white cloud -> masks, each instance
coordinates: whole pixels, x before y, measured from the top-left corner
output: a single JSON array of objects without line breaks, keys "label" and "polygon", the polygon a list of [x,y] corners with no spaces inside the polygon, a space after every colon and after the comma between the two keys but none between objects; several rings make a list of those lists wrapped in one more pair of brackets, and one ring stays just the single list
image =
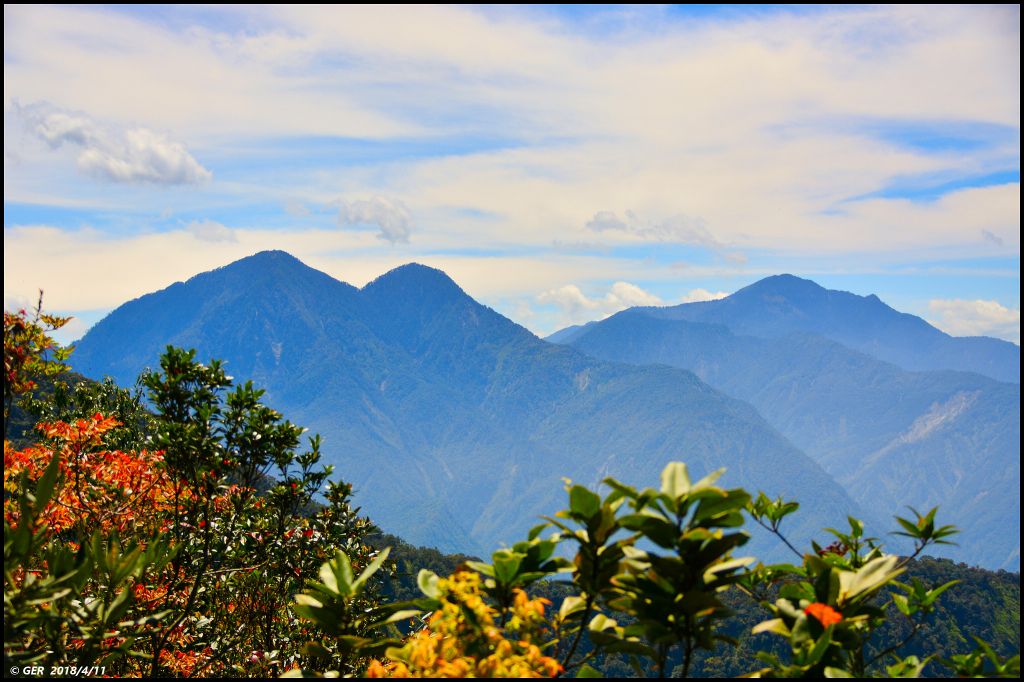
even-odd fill
[{"label": "white cloud", "polygon": [[587,297],[574,283],[543,292],[536,297],[537,303],[556,306],[562,312],[565,324],[576,324],[606,317],[629,307],[662,305],[663,301],[658,297],[633,284],[626,282],[616,282],[604,296],[596,298]]},{"label": "white cloud", "polygon": [[339,201],[338,221],[341,226],[352,226],[373,225],[379,229],[378,238],[392,243],[408,243],[411,230],[411,214],[401,201],[380,197],[374,197],[368,200]]},{"label": "white cloud", "polygon": [[202,241],[211,242],[237,242],[238,240],[235,231],[218,222],[207,219],[199,221],[193,221],[188,224],[185,229],[197,239]]},{"label": "white cloud", "polygon": [[76,161],[78,169],[87,175],[116,182],[139,182],[165,185],[198,184],[210,180],[213,174],[201,165],[182,144],[171,140],[161,133],[139,127],[124,129],[102,125],[83,114],[60,110],[44,102],[39,102],[24,106],[15,102],[12,108],[28,132],[55,150],[67,145],[79,149]]},{"label": "white cloud", "polygon": [[1012,309],[992,300],[934,299],[929,302],[929,312],[934,317],[930,321],[933,325],[954,336],[991,336],[1008,340],[1020,344],[1020,308]]},{"label": "white cloud", "polygon": [[[439,254],[430,247],[396,250],[378,240],[373,232],[331,228],[296,230],[260,229],[249,226],[234,228],[235,241],[209,241],[196,249],[196,235],[185,226],[173,231],[112,236],[94,229],[62,229],[50,226],[6,226],[4,233],[4,297],[32,301],[39,287],[46,288],[48,307],[56,311],[108,310],[124,302],[263,250],[284,249],[309,265],[357,287],[402,264],[414,261],[444,270],[471,296],[492,305],[504,300],[532,299],[537,292],[559,287],[568,279],[593,282],[609,269],[608,259],[590,254],[555,254],[540,261],[529,256],[458,255]],[[620,260],[612,269],[638,279],[651,275],[649,265],[639,260]]]},{"label": "white cloud", "polygon": [[681,297],[679,302],[684,303],[688,303],[718,300],[727,297],[730,293],[721,291],[714,292],[701,288],[691,289],[687,294],[685,294]]},{"label": "white cloud", "polygon": [[[137,234],[114,248],[124,264],[148,263],[138,282],[89,294],[107,306],[170,281],[251,253],[252,247],[284,247],[319,267],[328,262],[343,279],[371,278],[413,256],[386,246],[410,240],[415,213],[415,245],[476,292],[529,299],[573,281],[590,294],[595,282],[664,280],[679,274],[617,247],[680,242],[713,250],[731,276],[751,276],[780,254],[819,258],[834,270],[1019,253],[1019,183],[964,190],[930,201],[885,198],[878,191],[901,179],[981,176],[1019,166],[1019,59],[1019,9],[1012,7],[835,7],[807,12],[729,12],[726,17],[674,21],[659,10],[637,10],[621,31],[606,17],[598,34],[542,10],[459,7],[240,7],[215,11],[170,10],[173,22],[101,6],[6,6],[5,12],[5,114],[16,100],[54,103],[44,124],[24,147],[5,129],[6,201],[86,208],[121,222],[168,203],[144,188],[111,187],[104,195],[50,147],[83,155],[82,169],[98,177],[146,179],[146,167],[165,178],[183,174],[130,148],[134,121],[187,142],[177,158],[223,159],[230,174],[173,204],[180,215],[223,215],[225,207],[282,206],[293,212],[328,204],[342,187],[348,200],[337,217],[342,227],[373,226],[374,230],[308,230],[293,243],[256,225],[235,228],[238,242],[219,241],[200,251],[184,228],[169,235]],[[857,129],[863,122],[942,130],[946,122],[1008,130],[1007,140],[952,149],[919,149]],[[35,264],[32,285],[76,287],[90,269],[63,258],[64,271],[44,264],[51,245],[25,242],[18,251]],[[549,251],[551,244],[584,246],[597,242],[588,259]],[[176,157],[170,141],[141,138],[136,145],[161,149],[156,160]],[[88,243],[84,251],[116,270],[119,263]],[[181,265],[161,263],[162,248],[182,256]],[[374,206],[374,197],[400,197],[405,204]],[[475,251],[517,255],[491,258],[461,255]],[[358,244],[360,251],[337,255],[340,244]],[[694,266],[685,275],[696,280],[709,266]],[[307,157],[301,143],[325,142]],[[937,295],[959,296],[954,285]]]},{"label": "white cloud", "polygon": [[27,312],[33,310],[37,304],[38,298],[32,300],[26,295],[22,293],[10,293],[5,290],[4,295],[4,310],[14,312],[22,310]]}]

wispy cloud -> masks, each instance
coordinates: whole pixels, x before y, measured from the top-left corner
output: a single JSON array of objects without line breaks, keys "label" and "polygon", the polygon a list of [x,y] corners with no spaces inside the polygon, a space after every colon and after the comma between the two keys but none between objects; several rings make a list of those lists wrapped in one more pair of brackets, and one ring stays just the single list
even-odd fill
[{"label": "wispy cloud", "polygon": [[997,246],[1004,246],[1005,242],[1002,238],[990,231],[986,229],[981,229],[981,235],[983,239],[996,245]]},{"label": "wispy cloud", "polygon": [[725,247],[707,230],[704,219],[682,215],[676,215],[660,221],[641,219],[633,210],[626,210],[621,218],[613,211],[599,211],[586,224],[587,229],[597,232],[617,232],[634,235],[642,239],[649,239],[657,241],[672,241],[681,243],[698,245],[716,249]]},{"label": "wispy cloud", "polygon": [[644,241],[665,242],[702,247],[715,253],[729,262],[738,263],[746,262],[746,256],[740,252],[731,250],[710,232],[702,218],[679,214],[660,220],[644,219],[631,210],[626,210],[621,218],[613,211],[598,211],[584,226],[592,232],[632,237]]}]

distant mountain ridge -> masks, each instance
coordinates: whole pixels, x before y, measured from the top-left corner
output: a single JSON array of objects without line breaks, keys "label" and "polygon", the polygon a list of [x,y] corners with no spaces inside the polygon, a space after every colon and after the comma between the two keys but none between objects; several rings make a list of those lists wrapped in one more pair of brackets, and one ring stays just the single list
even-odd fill
[{"label": "distant mountain ridge", "polygon": [[[691,370],[714,387],[753,404],[769,422],[826,468],[861,504],[882,513],[898,512],[906,505],[942,507],[943,516],[966,530],[951,556],[993,567],[1019,569],[1020,385],[1004,383],[973,373],[947,371],[910,372],[807,330],[828,326],[807,316],[806,309],[829,310],[833,318],[856,321],[877,311],[900,324],[918,328],[927,323],[899,313],[894,318],[876,298],[830,292],[799,278],[781,277],[737,292],[740,302],[719,301],[666,308],[634,308],[559,336],[565,342],[599,359],[645,365],[663,364]],[[867,320],[863,337],[882,339],[892,336],[881,322]],[[818,303],[808,305],[808,292]],[[750,300],[767,302],[756,307]]]},{"label": "distant mountain ridge", "polygon": [[987,337],[953,337],[937,329],[919,317],[894,310],[875,295],[861,296],[847,292],[826,289],[812,281],[786,274],[764,278],[722,299],[660,308],[645,308],[650,314],[666,318],[725,325],[736,334],[764,337],[777,337],[796,332],[809,332],[831,339],[851,348],[911,370],[946,369],[975,372],[1005,382],[1020,383],[1020,347],[1010,342]]},{"label": "distant mountain ridge", "polygon": [[357,501],[381,526],[417,543],[457,551],[476,552],[519,539],[541,514],[551,514],[563,505],[562,476],[592,484],[611,474],[640,485],[650,483],[669,459],[687,460],[695,474],[727,466],[726,483],[799,498],[804,510],[792,533],[804,539],[824,525],[841,523],[846,513],[867,514],[814,462],[775,431],[749,405],[715,391],[687,371],[663,367],[637,367],[594,360],[573,349],[549,344],[468,296],[443,272],[418,264],[402,265],[359,290],[312,269],[284,252],[264,252],[124,304],[97,324],[79,343],[71,364],[88,377],[112,376],[122,384],[131,383],[143,368],[153,366],[166,344],[197,348],[201,358],[223,358],[230,373],[267,389],[267,401],[294,421],[324,435],[325,458],[357,489]]}]

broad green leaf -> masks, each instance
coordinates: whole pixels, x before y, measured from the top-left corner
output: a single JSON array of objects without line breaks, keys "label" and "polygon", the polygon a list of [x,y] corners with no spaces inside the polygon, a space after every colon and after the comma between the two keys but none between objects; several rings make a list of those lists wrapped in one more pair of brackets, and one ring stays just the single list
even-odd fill
[{"label": "broad green leaf", "polygon": [[35,515],[41,514],[50,500],[54,492],[60,469],[60,459],[59,455],[55,453],[48,464],[46,469],[38,481],[35,492]]},{"label": "broad green leaf", "polygon": [[418,574],[417,579],[417,583],[419,588],[424,595],[432,599],[436,600],[441,598],[442,594],[438,586],[439,577],[434,573],[426,569],[421,569]]},{"label": "broad green leaf", "polygon": [[601,505],[600,497],[595,493],[584,487],[579,485],[573,485],[569,491],[570,511],[574,514],[586,519],[591,518],[599,512]]},{"label": "broad green leaf", "polygon": [[381,567],[389,555],[390,551],[390,547],[386,547],[373,559],[361,573],[358,579],[355,580],[352,586],[354,592],[358,593],[362,587]]},{"label": "broad green leaf", "polygon": [[752,634],[759,634],[765,632],[773,632],[788,638],[790,635],[790,631],[781,617],[764,621],[755,626],[752,630]]},{"label": "broad green leaf", "polygon": [[416,617],[423,613],[422,611],[413,609],[405,610],[398,611],[390,615],[384,622],[386,624],[394,623]]},{"label": "broad green leaf", "polygon": [[679,498],[688,493],[691,488],[691,483],[686,464],[681,462],[670,462],[663,470],[661,474],[661,493],[674,500]]},{"label": "broad green leaf", "polygon": [[584,610],[586,602],[585,598],[575,595],[570,595],[563,600],[559,610],[559,618],[564,621],[570,616]]},{"label": "broad green leaf", "polygon": [[873,559],[856,571],[839,571],[839,591],[835,601],[841,606],[849,603],[855,599],[872,594],[904,571],[904,569],[898,567],[899,557],[891,554]]}]

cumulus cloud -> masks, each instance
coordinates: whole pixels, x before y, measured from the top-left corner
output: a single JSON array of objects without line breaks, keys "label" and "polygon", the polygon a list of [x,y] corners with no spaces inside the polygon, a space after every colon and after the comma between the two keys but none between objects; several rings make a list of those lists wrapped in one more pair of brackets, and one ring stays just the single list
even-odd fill
[{"label": "cumulus cloud", "polygon": [[929,320],[933,325],[954,336],[991,336],[1020,343],[1020,310],[1006,307],[994,300],[933,299],[929,303],[929,310],[933,319]]},{"label": "cumulus cloud", "polygon": [[411,214],[401,201],[379,197],[374,197],[368,200],[339,201],[338,222],[342,227],[371,225],[377,227],[379,231],[377,237],[392,244],[409,242],[411,227]]},{"label": "cumulus cloud", "polygon": [[85,174],[114,182],[171,185],[199,184],[212,179],[212,173],[201,165],[181,143],[173,141],[163,134],[146,128],[139,127],[124,129],[102,124],[82,113],[64,111],[42,101],[24,106],[15,103],[13,108],[28,132],[55,150],[65,146],[78,148],[77,167]]},{"label": "cumulus cloud", "polygon": [[701,302],[705,301],[718,300],[726,297],[730,294],[721,291],[717,292],[712,292],[702,288],[697,288],[691,290],[686,294],[681,297],[680,302],[685,303]]},{"label": "cumulus cloud", "polygon": [[238,240],[235,231],[216,221],[207,219],[199,221],[192,221],[186,226],[186,230],[198,240],[210,242],[237,242]]},{"label": "cumulus cloud", "polygon": [[658,297],[633,284],[626,282],[616,282],[603,297],[591,298],[585,295],[578,286],[570,284],[541,293],[535,298],[539,303],[555,306],[561,310],[568,323],[575,324],[596,319],[602,319],[618,311],[635,306],[647,306],[662,305],[663,301]]}]

